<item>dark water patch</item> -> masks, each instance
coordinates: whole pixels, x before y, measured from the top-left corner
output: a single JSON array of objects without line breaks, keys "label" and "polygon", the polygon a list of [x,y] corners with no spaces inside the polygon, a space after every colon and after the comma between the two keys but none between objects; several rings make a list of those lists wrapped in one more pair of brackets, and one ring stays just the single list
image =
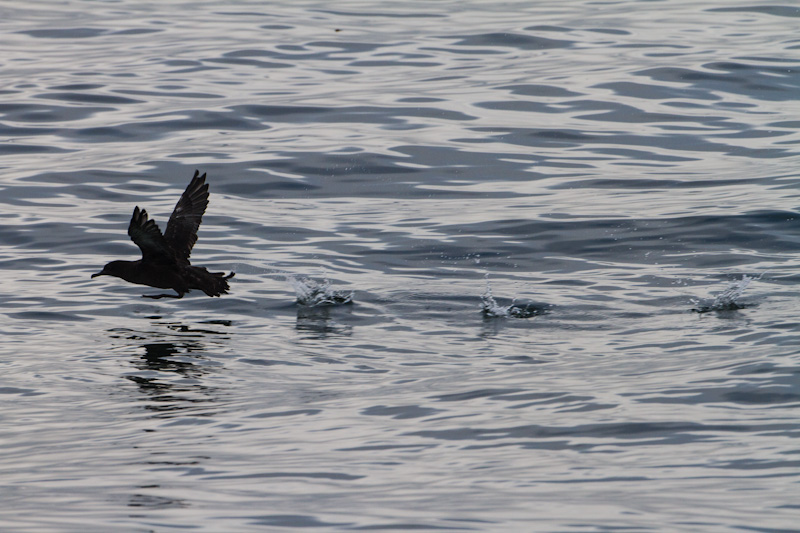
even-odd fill
[{"label": "dark water patch", "polygon": [[[481,102],[476,104],[477,107],[499,110],[506,110],[535,113],[568,113],[579,119],[606,122],[635,123],[665,123],[676,122],[680,123],[691,122],[697,123],[703,127],[702,132],[713,128],[725,130],[744,125],[729,123],[726,117],[705,115],[701,117],[685,116],[687,115],[648,112],[629,105],[601,102],[590,100],[573,100],[552,105],[540,102],[520,101]],[[581,115],[577,114],[589,111],[606,111],[602,113]],[[765,135],[780,135],[783,133],[764,132]]]},{"label": "dark water patch", "polygon": [[509,91],[512,94],[526,96],[553,98],[568,98],[572,97],[583,96],[583,93],[572,91],[558,86],[538,84],[516,84],[514,85],[505,85],[497,87],[497,89]]},{"label": "dark water patch", "polygon": [[45,153],[67,153],[75,150],[72,150],[50,146],[34,145],[30,145],[15,143],[4,143],[0,142],[0,155],[26,154]]},{"label": "dark water patch", "polygon": [[382,67],[395,67],[399,68],[403,67],[420,68],[437,67],[441,66],[441,63],[435,62],[409,61],[395,60],[363,60],[359,61],[348,62],[348,66],[359,68]]},{"label": "dark water patch", "polygon": [[662,101],[670,99],[681,99],[719,101],[722,97],[699,89],[662,86],[654,84],[645,84],[634,82],[620,82],[613,82],[601,83],[594,86],[595,88],[612,90],[616,94],[628,97]]},{"label": "dark water patch", "polygon": [[800,17],[800,7],[795,7],[776,5],[770,6],[752,6],[734,7],[712,8],[706,9],[707,12],[730,12],[753,13],[765,14],[782,17],[788,17],[792,18],[796,17]]},{"label": "dark water patch", "polygon": [[206,480],[225,479],[260,479],[289,478],[312,479],[320,479],[336,481],[356,481],[367,477],[362,475],[355,475],[333,472],[298,472],[285,471],[281,472],[269,472],[251,473],[239,475],[225,475],[213,474],[205,477]]},{"label": "dark water patch", "polygon": [[550,361],[538,359],[527,355],[515,355],[511,356],[506,356],[502,358],[510,363],[508,364],[529,364],[533,365],[546,364],[552,362]]},{"label": "dark water patch", "polygon": [[798,63],[797,59],[791,58],[772,57],[760,56],[738,56],[732,59],[744,61],[748,61],[760,63],[774,63],[783,64],[787,63],[796,64]]},{"label": "dark water patch", "polygon": [[202,67],[202,62],[197,60],[179,59],[168,59],[161,62],[164,66],[176,67]]},{"label": "dark water patch", "polygon": [[541,50],[557,48],[567,48],[575,44],[575,41],[551,39],[529,35],[507,32],[509,33],[488,33],[473,35],[459,35],[448,37],[439,37],[449,39],[459,39],[453,43],[460,46],[481,47],[496,47],[515,48],[521,50]]},{"label": "dark water patch", "polygon": [[[511,131],[504,128],[505,133],[499,133],[496,128],[476,127],[473,131],[485,133],[494,133],[488,138],[479,140],[461,139],[462,142],[493,142],[497,140],[514,144],[520,144],[532,146],[547,146],[574,147],[586,143],[599,141],[599,137],[572,129],[515,129]],[[618,143],[619,139],[615,135],[614,142]],[[527,142],[522,142],[523,138]]]},{"label": "dark water patch", "polygon": [[631,35],[632,33],[628,31],[619,29],[603,28],[585,28],[584,31],[586,31],[604,34],[613,35]]},{"label": "dark water patch", "polygon": [[49,90],[56,91],[78,91],[93,90],[100,89],[106,86],[102,84],[68,84],[66,85],[60,85],[48,87]]},{"label": "dark water patch", "polygon": [[312,516],[306,515],[274,514],[276,515],[251,516],[243,517],[251,525],[291,528],[301,528],[342,527],[351,526],[353,522],[326,522]]},{"label": "dark water patch", "polygon": [[134,29],[121,30],[110,33],[113,35],[141,35],[157,33],[163,32],[165,30],[153,28],[132,28]]},{"label": "dark water patch", "polygon": [[738,460],[726,461],[713,466],[717,468],[735,470],[762,470],[785,469],[797,469],[800,465],[800,461],[776,461],[752,459],[742,459]]},{"label": "dark water patch", "polygon": [[770,380],[777,378],[782,379],[787,378],[791,383],[795,383],[794,378],[800,376],[800,368],[786,365],[781,365],[770,362],[763,362],[759,363],[750,363],[742,365],[738,365],[730,371],[730,375],[739,376],[762,376]]},{"label": "dark water patch", "polygon": [[[608,148],[609,149],[594,149],[592,153],[619,156],[627,160],[636,161],[638,166],[644,166],[644,161],[653,161],[673,163],[691,161],[697,161],[701,158],[693,157],[687,157],[675,155],[658,154],[642,150]],[[632,183],[623,188],[633,187]]]},{"label": "dark water patch", "polygon": [[485,102],[480,102],[475,104],[476,107],[490,110],[522,112],[529,113],[562,113],[561,109],[555,106],[540,102],[522,101],[489,101]]},{"label": "dark water patch", "polygon": [[490,134],[482,139],[469,138],[455,139],[460,142],[473,144],[500,142],[516,145],[540,148],[576,148],[584,145],[609,144],[651,147],[656,146],[663,150],[673,150],[679,152],[689,152],[718,153],[744,158],[765,159],[792,157],[796,155],[794,151],[781,148],[751,148],[710,141],[710,136],[683,132],[676,134],[648,135],[637,135],[600,133],[592,134],[574,129],[526,128],[494,128],[476,127],[471,129],[476,132]]},{"label": "dark water patch", "polygon": [[[509,439],[515,440],[517,445],[536,444],[530,441],[567,437],[577,439],[595,438],[600,439],[614,439],[613,445],[620,446],[684,445],[694,442],[711,440],[728,433],[748,433],[751,428],[746,425],[722,424],[703,424],[680,422],[615,422],[601,424],[581,424],[569,427],[530,425],[512,427],[482,428],[465,428],[420,431],[407,433],[409,435],[439,440],[458,441],[490,441]],[[577,443],[572,446],[588,451],[596,445]],[[607,440],[605,445],[611,444]]]},{"label": "dark water patch", "polygon": [[544,25],[537,25],[523,28],[525,31],[538,32],[547,32],[568,33],[574,30],[569,27],[562,26]]},{"label": "dark water patch", "polygon": [[331,107],[246,105],[244,106],[234,106],[230,109],[238,114],[263,118],[272,121],[296,121],[300,117],[304,121],[319,123],[363,123],[396,124],[404,123],[406,117],[433,118],[438,120],[457,121],[465,121],[476,120],[477,117],[458,112],[439,110],[432,108],[410,107],[398,107],[394,108],[362,106],[344,107]]},{"label": "dark water patch", "polygon": [[[198,61],[184,61],[164,61],[164,64],[177,63],[192,63],[195,65],[188,65],[182,68],[177,68],[172,70],[166,72],[173,75],[179,74],[183,75],[220,70],[224,70],[227,68],[223,66],[216,66],[206,65]],[[232,84],[236,84],[234,81]]]},{"label": "dark water patch", "polygon": [[[355,526],[348,528],[353,530],[380,531],[388,530],[390,531],[397,530],[401,531],[432,530],[453,530],[472,531],[477,529],[463,525],[459,526],[449,526],[435,525],[424,522],[405,522],[399,521],[385,524],[365,526]],[[466,522],[470,522],[468,519]]]},{"label": "dark water patch", "polygon": [[306,46],[276,46],[276,49],[281,51],[265,49],[243,49],[225,53],[220,60],[233,62],[238,61],[254,61],[253,66],[260,66],[259,63],[272,64],[269,62],[264,62],[253,58],[265,57],[288,62],[280,64],[287,67],[294,66],[298,61],[313,60],[344,60],[348,58],[335,57],[336,52],[326,51],[311,50]]},{"label": "dark water patch", "polygon": [[34,94],[33,98],[50,99],[71,102],[97,104],[104,104],[121,105],[142,103],[144,101],[129,98],[110,95],[94,94],[86,94],[74,92],[60,92],[56,93],[53,92],[49,93]]},{"label": "dark water patch", "polygon": [[56,128],[38,127],[40,128],[32,127],[32,128],[8,126],[0,122],[0,135],[11,137],[26,137],[44,135],[51,135],[56,133],[61,130]]},{"label": "dark water patch", "polygon": [[[663,49],[669,49],[686,50],[691,49],[691,47],[682,45],[661,43],[657,44],[647,43],[626,43],[622,44],[618,44],[612,45],[613,48],[634,49],[650,49],[654,48]],[[680,55],[681,54],[670,54],[664,53],[654,54],[652,53],[648,56],[655,57],[668,57]]]},{"label": "dark water patch", "polygon": [[800,401],[800,392],[785,392],[784,387],[775,387],[770,390],[761,389],[748,391],[744,390],[734,390],[728,391],[722,394],[722,400],[726,402],[736,403],[748,405],[781,404],[787,403],[796,404]]},{"label": "dark water patch", "polygon": [[313,9],[310,11],[330,14],[347,17],[357,17],[378,18],[382,17],[395,19],[414,18],[447,18],[448,15],[437,13],[426,13],[422,12],[412,13],[393,13],[385,11],[351,11],[353,12],[348,11],[324,9]]},{"label": "dark water patch", "polygon": [[182,98],[199,99],[216,99],[225,98],[223,95],[210,93],[188,92],[183,91],[179,92],[175,91],[171,92],[161,91],[131,90],[118,90],[114,92],[121,94],[127,94],[141,96],[168,97],[184,99]]},{"label": "dark water patch", "polygon": [[[312,184],[284,178],[274,178],[272,179],[264,179],[254,184],[248,180],[234,181],[228,184],[223,185],[225,192],[230,194],[251,195],[263,195],[266,197],[275,197],[275,193],[280,193],[281,196],[307,195],[311,194],[316,190],[322,189],[321,185]],[[292,233],[297,239],[301,238],[297,228],[293,228]],[[277,166],[274,168],[286,168],[288,165]],[[282,233],[283,229],[278,231]]]},{"label": "dark water patch", "polygon": [[290,417],[302,415],[303,416],[312,416],[317,415],[323,412],[322,410],[318,409],[299,409],[301,410],[296,410],[277,412],[258,413],[254,414],[248,415],[248,418],[256,418],[260,419],[264,418],[285,417]]},{"label": "dark water patch", "polygon": [[170,509],[191,507],[188,503],[183,500],[178,500],[174,499],[143,494],[132,494],[128,502],[128,506],[136,508],[157,509]]},{"label": "dark water patch", "polygon": [[[790,135],[794,132],[784,131],[758,130],[750,130],[748,131],[744,130],[732,133],[725,133],[715,134],[715,138],[722,139],[756,139],[780,137]],[[789,140],[786,144],[797,144],[793,140]]]},{"label": "dark water patch", "polygon": [[445,100],[441,98],[425,97],[406,97],[404,98],[400,98],[396,101],[399,103],[434,103],[443,101]]},{"label": "dark water patch", "polygon": [[18,319],[23,320],[50,321],[63,321],[76,322],[89,321],[91,319],[70,313],[62,312],[38,311],[22,311],[24,312],[8,313],[7,316]]},{"label": "dark water patch", "polygon": [[414,452],[432,448],[436,445],[416,445],[412,444],[404,445],[390,445],[372,445],[360,446],[349,448],[343,448],[339,450],[344,452],[348,451],[361,452],[382,451],[387,450],[406,450]]},{"label": "dark water patch", "polygon": [[[417,67],[441,66],[440,62],[425,62],[380,60],[376,59],[367,60],[363,59],[352,61],[351,58],[339,56],[340,51],[314,50],[309,50],[309,46],[275,47],[282,51],[255,49],[244,49],[225,53],[222,58],[203,60],[209,62],[217,62],[255,66],[269,68],[277,66],[290,67],[299,61],[308,60],[324,60],[349,61],[348,65],[352,67],[388,66],[395,65]],[[430,54],[389,52],[381,54],[375,54],[372,58],[384,56],[396,56],[403,59],[410,60],[426,58],[432,58]],[[292,62],[290,63],[275,63],[267,62],[254,58],[263,57]],[[358,73],[354,69],[351,73]]]},{"label": "dark water patch", "polygon": [[108,30],[103,29],[80,27],[73,28],[29,30],[17,31],[16,33],[25,34],[35,38],[58,39],[80,39],[91,38],[106,34]]},{"label": "dark water patch", "polygon": [[793,121],[792,119],[788,121],[782,121],[774,122],[767,124],[768,127],[773,128],[786,128],[791,130],[795,130],[800,129],[800,120]]},{"label": "dark water patch", "polygon": [[397,419],[410,419],[428,417],[437,414],[445,412],[444,410],[431,408],[427,408],[415,405],[388,407],[390,406],[376,405],[363,410],[362,414],[368,416],[385,416]]},{"label": "dark water patch", "polygon": [[591,101],[575,101],[569,103],[569,112],[596,111],[606,111],[602,113],[587,115],[575,115],[576,118],[606,122],[651,123],[678,122],[692,122],[701,124],[705,128],[729,129],[743,124],[730,124],[727,117],[719,116],[688,117],[684,115],[648,112],[629,105],[602,103]]},{"label": "dark water patch", "polygon": [[663,396],[643,398],[638,398],[636,402],[647,403],[677,404],[690,405],[704,405],[708,404],[727,405],[734,404],[750,406],[756,405],[782,407],[800,402],[800,391],[790,389],[797,389],[796,384],[784,379],[785,383],[766,383],[750,382],[732,386],[675,389],[677,390],[663,391]]},{"label": "dark water patch", "polygon": [[239,362],[251,365],[258,366],[264,366],[266,367],[278,365],[295,366],[301,367],[304,366],[310,366],[310,364],[293,361],[288,361],[269,359],[261,359],[243,358],[238,360]]},{"label": "dark water patch", "polygon": [[[3,244],[13,245],[19,249],[26,249],[30,250],[41,249],[55,251],[67,251],[71,248],[79,250],[84,249],[91,242],[97,239],[83,235],[84,228],[79,229],[69,224],[43,221],[27,221],[24,225],[16,226],[3,232],[0,236]],[[31,204],[39,208],[47,207],[40,202]]]},{"label": "dark water patch", "polygon": [[12,387],[0,387],[0,394],[13,395],[17,395],[26,397],[35,396],[39,396],[47,393],[37,391],[33,389],[28,389]]},{"label": "dark water patch", "polygon": [[[65,265],[64,259],[52,259],[44,257],[12,257],[7,259],[0,259],[0,267],[8,269],[32,269],[36,268],[47,269]],[[29,241],[30,237],[21,232],[14,230],[10,230],[7,228],[0,228],[0,244],[11,246],[22,244]]]},{"label": "dark water patch", "polygon": [[168,157],[183,161],[194,159],[206,160],[208,158],[212,158],[218,161],[235,158],[231,154],[210,152],[198,153],[187,152],[185,153],[180,153],[172,154]]},{"label": "dark water patch", "polygon": [[347,41],[312,41],[305,44],[309,47],[331,48],[341,50],[342,52],[353,53],[364,53],[371,52],[391,45],[378,43]]},{"label": "dark water patch", "polygon": [[205,58],[202,62],[209,63],[216,63],[234,65],[244,65],[267,69],[291,68],[295,65],[285,63],[269,62],[252,59],[230,58]]},{"label": "dark water patch", "polygon": [[482,389],[468,392],[431,397],[436,401],[451,402],[459,402],[467,400],[471,400],[481,398],[497,399],[506,395],[518,393],[524,391],[521,389]]},{"label": "dark water patch", "polygon": [[263,17],[267,18],[274,17],[271,14],[262,12],[248,11],[220,11],[212,13],[215,15],[230,16],[253,17]]},{"label": "dark water patch", "polygon": [[666,67],[653,68],[634,72],[635,75],[646,76],[658,82],[681,84],[688,84],[709,94],[716,92],[746,95],[757,100],[774,101],[792,101],[800,88],[800,69],[796,68],[777,67],[731,62],[714,62],[703,65],[707,71],[693,69]]},{"label": "dark water patch", "polygon": [[70,137],[77,138],[83,138],[86,140],[96,142],[116,142],[124,140],[133,140],[134,135],[125,131],[124,129],[116,127],[95,127],[91,128],[75,129],[70,131]]}]

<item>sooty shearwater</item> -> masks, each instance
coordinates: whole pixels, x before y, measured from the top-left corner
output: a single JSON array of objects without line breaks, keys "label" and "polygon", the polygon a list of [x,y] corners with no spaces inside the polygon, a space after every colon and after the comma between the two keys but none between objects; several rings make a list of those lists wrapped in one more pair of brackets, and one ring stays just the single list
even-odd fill
[{"label": "sooty shearwater", "polygon": [[196,169],[194,176],[176,205],[163,235],[154,220],[149,219],[146,210],[135,207],[128,229],[128,234],[142,252],[142,259],[135,261],[118,260],[107,263],[100,272],[93,274],[92,278],[104,275],[115,276],[129,282],[164,289],[174,289],[177,294],[142,295],[148,298],[181,298],[192,289],[199,289],[209,296],[219,296],[228,292],[229,286],[227,281],[235,274],[211,273],[205,268],[190,265],[189,256],[197,238],[197,231],[208,203],[208,186],[205,182],[206,174],[200,175]]}]

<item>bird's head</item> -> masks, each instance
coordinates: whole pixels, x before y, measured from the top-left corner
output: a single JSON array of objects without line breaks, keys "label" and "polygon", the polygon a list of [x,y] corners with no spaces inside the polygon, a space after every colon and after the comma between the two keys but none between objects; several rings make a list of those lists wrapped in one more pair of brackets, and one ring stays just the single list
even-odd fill
[{"label": "bird's head", "polygon": [[107,263],[100,272],[91,275],[91,279],[99,276],[106,275],[122,278],[126,269],[126,265],[130,263],[129,261],[116,260],[111,262]]}]

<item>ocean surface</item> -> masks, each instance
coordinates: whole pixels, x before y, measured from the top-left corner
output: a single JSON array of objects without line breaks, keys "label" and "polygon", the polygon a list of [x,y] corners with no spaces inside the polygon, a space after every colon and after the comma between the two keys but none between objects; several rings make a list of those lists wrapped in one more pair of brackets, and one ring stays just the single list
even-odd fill
[{"label": "ocean surface", "polygon": [[[800,532],[800,6],[783,0],[543,1],[152,2],[67,0],[0,3],[0,526],[4,532],[470,531],[475,532]],[[235,271],[230,294],[215,299],[194,291],[182,299],[147,300],[157,290],[108,277],[89,279],[109,260],[140,257],[125,231],[135,205],[146,209],[162,228],[195,169],[208,173],[211,198],[191,260],[215,271]]]}]

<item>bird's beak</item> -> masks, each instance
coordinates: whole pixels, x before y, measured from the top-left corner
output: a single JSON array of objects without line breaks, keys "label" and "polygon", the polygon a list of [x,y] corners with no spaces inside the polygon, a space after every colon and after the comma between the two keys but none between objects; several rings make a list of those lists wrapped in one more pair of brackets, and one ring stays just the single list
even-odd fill
[{"label": "bird's beak", "polygon": [[91,275],[91,278],[94,278],[106,274],[104,273],[106,272],[102,271]]}]

